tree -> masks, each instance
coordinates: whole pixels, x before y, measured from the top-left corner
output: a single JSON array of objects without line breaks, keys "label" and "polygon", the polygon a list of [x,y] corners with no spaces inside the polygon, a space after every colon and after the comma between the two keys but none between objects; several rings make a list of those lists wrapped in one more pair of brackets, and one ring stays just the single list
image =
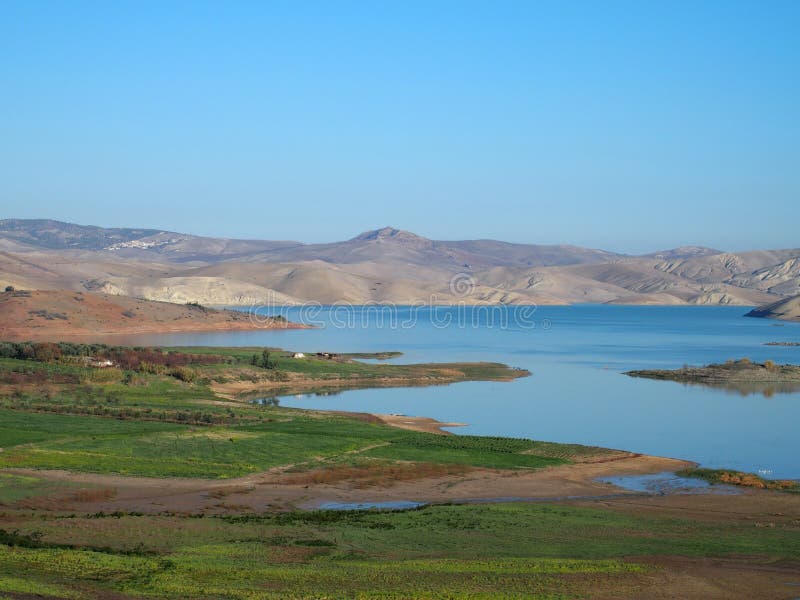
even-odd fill
[{"label": "tree", "polygon": [[270,353],[268,349],[264,349],[261,357],[260,366],[265,369],[270,369],[274,368],[274,364],[270,361]]},{"label": "tree", "polygon": [[5,292],[14,292],[15,290],[14,286],[9,285],[5,287]]}]

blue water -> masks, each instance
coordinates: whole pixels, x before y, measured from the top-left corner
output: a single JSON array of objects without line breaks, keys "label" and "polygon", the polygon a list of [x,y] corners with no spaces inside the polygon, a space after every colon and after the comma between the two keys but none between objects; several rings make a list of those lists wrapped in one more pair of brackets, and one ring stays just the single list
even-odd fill
[{"label": "blue water", "polygon": [[227,332],[137,336],[128,343],[176,345],[270,345],[298,351],[364,352],[398,349],[404,353],[399,362],[440,361],[498,361],[533,371],[532,376],[509,383],[475,382],[425,388],[356,390],[328,396],[307,395],[280,399],[287,406],[429,416],[442,420],[469,423],[456,432],[516,436],[561,442],[576,442],[696,461],[705,467],[741,469],[774,478],[800,478],[800,392],[750,393],[631,378],[620,372],[641,368],[669,368],[748,357],[753,360],[800,363],[800,347],[764,346],[768,341],[800,341],[800,324],[742,317],[747,310],[740,307],[658,307],[581,305],[568,307],[539,307],[533,314],[505,316],[462,307],[415,309],[406,306],[391,314],[370,309],[323,308],[317,315],[296,308],[283,312],[289,317],[325,325],[315,330]]}]

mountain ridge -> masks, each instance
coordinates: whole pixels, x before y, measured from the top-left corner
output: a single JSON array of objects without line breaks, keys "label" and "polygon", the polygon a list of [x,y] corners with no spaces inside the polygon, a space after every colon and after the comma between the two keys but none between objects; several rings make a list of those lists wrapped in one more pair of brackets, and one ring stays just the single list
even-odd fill
[{"label": "mountain ridge", "polygon": [[[434,240],[391,226],[366,231],[341,242],[306,244],[301,242],[215,238],[144,228],[100,228],[44,219],[36,220],[0,219],[0,283],[32,289],[96,290],[157,300],[224,305],[252,304],[268,298],[281,303],[324,302],[382,303],[475,302],[566,304],[585,302],[640,304],[715,304],[762,305],[800,293],[800,249],[788,249],[730,253],[702,246],[684,246],[641,255],[629,255],[571,245],[520,244],[493,240]],[[467,297],[450,288],[456,276],[471,280]]]}]

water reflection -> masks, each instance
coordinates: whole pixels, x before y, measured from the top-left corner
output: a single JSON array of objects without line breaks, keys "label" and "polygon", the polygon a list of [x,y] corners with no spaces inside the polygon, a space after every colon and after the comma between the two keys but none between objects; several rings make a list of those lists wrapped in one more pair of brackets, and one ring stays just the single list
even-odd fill
[{"label": "water reflection", "polygon": [[719,382],[715,383],[699,382],[676,382],[685,387],[698,387],[714,389],[723,391],[729,394],[744,397],[755,395],[760,395],[766,398],[771,398],[778,394],[791,394],[800,392],[800,382]]}]

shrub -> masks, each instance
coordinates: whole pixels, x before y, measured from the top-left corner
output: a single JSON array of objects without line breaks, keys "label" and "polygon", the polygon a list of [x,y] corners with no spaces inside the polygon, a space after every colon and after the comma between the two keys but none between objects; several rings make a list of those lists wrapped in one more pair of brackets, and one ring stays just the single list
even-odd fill
[{"label": "shrub", "polygon": [[152,374],[163,374],[167,369],[162,365],[156,364],[149,362],[144,361],[139,364],[138,369],[139,373]]},{"label": "shrub", "polygon": [[176,378],[183,382],[190,383],[194,381],[196,377],[196,373],[194,370],[187,367],[177,367],[169,370],[169,375]]}]

